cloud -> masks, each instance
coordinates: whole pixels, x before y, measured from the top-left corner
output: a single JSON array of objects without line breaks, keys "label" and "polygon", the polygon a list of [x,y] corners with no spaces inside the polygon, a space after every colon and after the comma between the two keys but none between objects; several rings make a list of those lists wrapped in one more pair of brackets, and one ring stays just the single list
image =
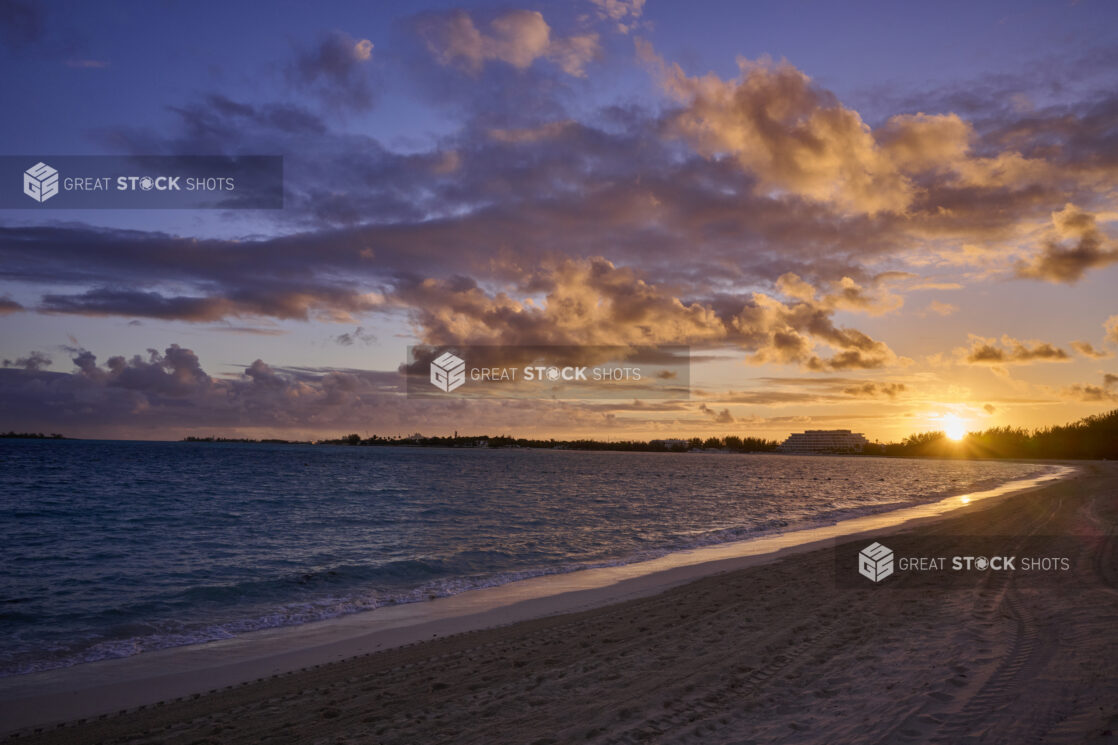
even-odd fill
[{"label": "cloud", "polygon": [[781,295],[808,303],[815,303],[818,296],[818,305],[829,310],[842,310],[867,313],[871,315],[881,315],[900,308],[903,304],[903,298],[890,292],[884,286],[884,276],[873,277],[874,288],[868,290],[850,277],[844,276],[831,287],[830,292],[823,292],[807,282],[794,273],[787,273],[777,278],[775,288]]},{"label": "cloud", "polygon": [[376,335],[368,331],[363,326],[358,326],[351,332],[347,332],[333,337],[333,341],[340,346],[352,346],[356,341],[366,345],[377,342]]},{"label": "cloud", "polygon": [[[686,344],[711,347],[732,346],[753,352],[750,361],[798,364],[813,370],[868,369],[894,364],[899,360],[886,344],[874,340],[857,330],[835,326],[832,317],[834,306],[827,303],[794,302],[787,304],[761,293],[707,300],[685,300],[646,282],[637,271],[598,258],[566,261],[544,266],[520,279],[522,292],[543,295],[542,300],[520,300],[506,292],[490,293],[469,277],[442,279],[413,277],[402,280],[385,298],[389,306],[409,308],[416,329],[425,343],[438,346],[455,344],[556,345],[635,345]],[[815,349],[818,343],[835,351],[831,357],[820,356]]]},{"label": "cloud", "polygon": [[802,279],[796,274],[790,272],[782,275],[776,281],[775,286],[778,292],[787,297],[805,302],[811,302],[815,300],[817,291],[812,285]]},{"label": "cloud", "polygon": [[[197,238],[74,225],[0,228],[0,278],[20,284],[22,302],[43,312],[184,320],[195,324],[253,318],[327,320],[368,327],[379,313],[407,321],[421,340],[482,339],[493,343],[596,339],[636,344],[652,339],[743,350],[752,363],[790,364],[815,372],[868,369],[904,364],[885,342],[834,320],[842,312],[881,314],[898,308],[915,284],[881,271],[935,255],[928,246],[956,245],[962,235],[1000,272],[1012,271],[1016,241],[1079,191],[1066,181],[994,186],[963,176],[963,160],[1002,151],[987,120],[972,125],[952,116],[903,115],[867,133],[860,117],[787,63],[748,63],[737,81],[682,77],[696,91],[682,111],[654,112],[627,105],[596,110],[592,124],[574,119],[550,86],[565,78],[536,56],[529,76],[504,59],[485,59],[482,86],[443,70],[474,102],[460,128],[426,151],[397,152],[364,133],[335,130],[335,118],[289,102],[247,103],[212,93],[174,107],[178,125],[162,131],[118,128],[101,136],[125,152],[284,152],[289,188],[272,237]],[[800,173],[773,153],[746,154],[767,177],[742,167],[739,157],[705,157],[666,137],[693,100],[714,108],[725,94],[724,108],[710,115],[731,129],[736,120],[766,147],[803,155],[820,152],[823,172]],[[814,189],[866,164],[874,195],[877,175],[907,179],[912,188],[907,212],[850,210],[840,197],[812,199],[797,184]],[[1108,131],[1101,113],[1087,125],[1076,120],[1036,135],[1061,144],[1060,167],[1076,174],[1104,151]],[[495,83],[528,78],[557,107],[510,118],[479,113],[493,102]],[[1039,156],[1024,133],[1013,141],[1030,160]],[[360,58],[356,40],[334,47]],[[437,28],[455,15],[421,17]],[[498,38],[492,26],[478,22],[480,36]],[[852,139],[865,145],[848,153],[840,144]],[[539,26],[530,17],[507,28]],[[305,85],[326,83],[316,72]],[[346,58],[359,69],[372,62]]]},{"label": "cloud", "polygon": [[1100,230],[1093,214],[1085,212],[1069,202],[1063,209],[1052,213],[1052,228],[1044,242],[1041,252],[1028,261],[1018,262],[1017,276],[1071,284],[1079,281],[1088,270],[1118,262],[1118,249],[1109,247],[1113,244]]},{"label": "cloud", "polygon": [[691,142],[704,156],[731,155],[744,168],[758,176],[764,188],[789,191],[819,201],[834,203],[845,209],[868,213],[905,211],[912,198],[912,186],[876,144],[872,132],[856,112],[843,106],[831,93],[814,85],[809,77],[787,62],[738,59],[740,77],[726,82],[711,73],[701,77],[688,77],[678,65],[665,63],[646,41],[637,39],[638,55],[656,70],[663,89],[684,106],[667,122],[671,130]]},{"label": "cloud", "polygon": [[1118,344],[1118,315],[1111,316],[1104,322],[1105,336],[1106,341],[1114,344]]},{"label": "cloud", "polygon": [[606,345],[683,343],[721,340],[727,336],[726,324],[712,308],[700,302],[687,303],[646,283],[634,270],[618,267],[601,258],[586,260],[569,260],[543,267],[522,278],[522,291],[545,295],[542,302],[520,300],[504,292],[490,293],[468,277],[440,279],[414,277],[402,279],[388,296],[389,301],[408,306],[426,344],[586,345]]},{"label": "cloud", "polygon": [[730,424],[735,423],[735,419],[730,412],[728,408],[724,408],[720,411],[716,411],[710,408],[705,403],[701,403],[698,410],[708,416],[714,423],[725,424]]},{"label": "cloud", "polygon": [[538,126],[525,128],[493,128],[488,131],[489,136],[492,140],[503,143],[512,144],[537,143],[541,141],[558,138],[577,125],[572,120],[566,120],[546,123]]},{"label": "cloud", "polygon": [[0,316],[23,311],[25,308],[19,303],[5,296],[0,296]]},{"label": "cloud", "polygon": [[1104,387],[1109,388],[1118,385],[1118,375],[1107,373],[1103,374],[1104,383]]},{"label": "cloud", "polygon": [[953,314],[959,310],[958,306],[952,304],[939,301],[931,301],[921,315],[925,316],[931,313],[941,316],[947,316]]},{"label": "cloud", "polygon": [[906,390],[906,385],[902,383],[881,383],[867,382],[860,385],[848,387],[842,390],[844,393],[850,396],[858,398],[877,398],[884,397],[890,399],[895,399],[898,395]]},{"label": "cloud", "polygon": [[[859,114],[790,63],[767,58],[738,60],[739,76],[729,80],[714,75],[688,76],[678,64],[666,62],[644,39],[636,39],[637,53],[679,107],[663,116],[663,133],[685,139],[699,153],[714,160],[731,159],[757,179],[757,188],[775,196],[788,196],[824,203],[845,214],[905,215],[915,232],[971,226],[958,234],[973,242],[1011,214],[1014,227],[1025,214],[1036,215],[1038,206],[1067,201],[1069,194],[1097,192],[1100,184],[1113,180],[1115,169],[1112,138],[1105,114],[1077,119],[1066,112],[1055,131],[1031,130],[1023,125],[1012,139],[997,128],[1025,121],[1030,115],[1008,109],[975,124],[954,113],[899,113],[872,130]],[[1109,100],[1104,112],[1111,113],[1115,105]],[[1007,230],[999,238],[1013,237]]]},{"label": "cloud", "polygon": [[614,22],[618,31],[623,34],[627,34],[642,15],[646,0],[589,0],[595,6],[597,14],[600,19],[607,20]]},{"label": "cloud", "polygon": [[[399,370],[387,371],[275,366],[258,359],[242,366],[232,375],[215,376],[206,371],[193,351],[171,343],[163,351],[149,350],[142,355],[110,357],[103,365],[92,351],[71,349],[72,372],[52,372],[39,368],[15,369],[0,367],[0,410],[4,411],[5,426],[31,431],[46,429],[74,436],[107,436],[175,439],[188,434],[211,434],[217,430],[233,436],[265,437],[279,434],[308,438],[369,431],[387,435],[402,432],[449,433],[469,422],[470,433],[502,432],[546,436],[575,431],[588,435],[635,421],[653,431],[665,425],[660,419],[665,412],[686,410],[677,402],[641,402],[641,406],[578,402],[507,400],[415,401],[404,396],[404,378]],[[631,410],[643,412],[645,418],[620,421],[617,413]]]},{"label": "cloud", "polygon": [[93,59],[69,59],[66,63],[67,67],[78,69],[103,69],[109,67],[110,63],[106,61]]},{"label": "cloud", "polygon": [[996,411],[996,407],[993,405],[988,403],[983,406],[983,410],[988,414],[993,415]]},{"label": "cloud", "polygon": [[292,374],[276,371],[258,359],[232,380],[209,376],[192,350],[171,344],[162,352],[150,348],[145,356],[112,356],[102,367],[94,354],[86,350],[73,350],[73,373],[54,373],[35,368],[20,372],[0,370],[0,404],[15,422],[44,422],[55,426],[100,431],[161,432],[188,431],[196,427],[314,425],[320,416],[338,416],[337,426],[353,423],[346,407],[357,406],[368,417],[370,408],[362,404],[362,396],[382,397],[383,378],[376,374],[327,373],[318,375]]},{"label": "cloud", "polygon": [[1071,357],[1063,350],[1048,343],[1039,341],[1025,342],[1003,335],[1000,346],[997,340],[982,337],[970,334],[971,348],[958,350],[968,364],[999,366],[1010,364],[1026,364],[1034,362],[1063,362],[1070,361]]},{"label": "cloud", "polygon": [[239,291],[229,296],[169,296],[153,291],[127,290],[104,286],[79,294],[49,294],[44,296],[38,310],[49,313],[64,313],[91,316],[117,315],[197,322],[213,322],[229,317],[266,316],[283,319],[307,320],[313,318],[330,321],[349,320],[350,314],[371,310],[379,305],[377,296],[330,287],[299,286],[294,283],[285,288],[273,287]]},{"label": "cloud", "polygon": [[[259,241],[192,241],[130,232],[74,229],[0,229],[14,239],[0,242],[4,269],[26,280],[94,287],[43,295],[39,312],[152,318],[207,323],[239,317],[346,322],[368,313],[404,314],[425,344],[562,344],[647,345],[672,343],[739,348],[752,353],[751,361],[796,364],[812,370],[869,369],[903,362],[884,344],[853,328],[837,326],[832,316],[841,308],[873,312],[894,302],[851,281],[839,281],[834,293],[809,293],[787,302],[763,293],[721,293],[707,282],[672,277],[616,264],[600,257],[566,258],[559,254],[537,254],[537,265],[527,270],[523,253],[498,251],[476,264],[464,249],[472,243],[471,230],[456,222],[440,226],[422,226],[419,232],[397,228],[342,232],[327,237],[314,234]],[[480,249],[495,233],[510,238],[516,231],[480,225],[476,239]],[[786,276],[781,287],[807,286]],[[428,273],[439,266],[443,276]]]},{"label": "cloud", "polygon": [[511,10],[498,15],[489,22],[488,32],[480,30],[469,13],[462,9],[443,15],[427,15],[420,20],[419,31],[432,55],[444,66],[456,65],[476,75],[487,62],[500,61],[522,71],[540,59],[550,60],[569,76],[584,77],[586,65],[601,53],[597,33],[553,38],[550,27],[540,12],[527,10]]},{"label": "cloud", "polygon": [[14,47],[20,47],[32,44],[42,39],[45,33],[46,23],[43,6],[41,3],[24,0],[0,0],[0,35],[6,42]]},{"label": "cloud", "polygon": [[1078,340],[1071,342],[1070,345],[1075,351],[1085,357],[1093,359],[1104,359],[1113,357],[1113,353],[1106,350],[1096,349],[1087,341]]},{"label": "cloud", "polygon": [[1109,390],[1105,387],[1089,384],[1075,384],[1061,389],[1060,394],[1062,397],[1070,400],[1086,402],[1113,402],[1118,401],[1118,394]]},{"label": "cloud", "polygon": [[932,170],[947,170],[966,159],[974,135],[972,126],[955,114],[930,115],[920,113],[894,115],[874,134],[878,143],[888,158],[898,169],[910,172]]},{"label": "cloud", "polygon": [[373,43],[367,39],[356,39],[342,32],[335,31],[322,37],[314,47],[300,51],[286,70],[287,78],[292,85],[315,95],[333,109],[363,111],[372,108],[377,98],[369,68],[372,59]]},{"label": "cloud", "polygon": [[32,371],[37,371],[49,367],[52,363],[52,359],[40,351],[33,351],[26,357],[17,359],[13,361],[8,359],[3,360],[3,368],[14,367]]}]

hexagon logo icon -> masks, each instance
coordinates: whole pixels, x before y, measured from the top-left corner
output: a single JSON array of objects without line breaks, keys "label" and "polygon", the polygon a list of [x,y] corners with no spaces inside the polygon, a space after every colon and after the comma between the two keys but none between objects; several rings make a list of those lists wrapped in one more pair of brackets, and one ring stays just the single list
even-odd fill
[{"label": "hexagon logo icon", "polygon": [[446,352],[431,363],[430,372],[430,381],[434,386],[447,393],[451,392],[465,383],[465,361],[450,352]]},{"label": "hexagon logo icon", "polygon": [[876,583],[881,581],[894,573],[894,556],[893,551],[880,543],[874,542],[860,551],[858,559],[858,569],[860,574]]},{"label": "hexagon logo icon", "polygon": [[23,189],[25,194],[36,201],[41,203],[46,201],[58,193],[59,189],[58,182],[59,178],[57,170],[42,162],[40,162],[23,172]]}]

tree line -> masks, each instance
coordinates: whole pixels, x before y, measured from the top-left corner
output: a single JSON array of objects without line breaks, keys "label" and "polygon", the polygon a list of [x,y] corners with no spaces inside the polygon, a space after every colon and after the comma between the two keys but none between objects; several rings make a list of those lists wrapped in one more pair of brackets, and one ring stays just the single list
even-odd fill
[{"label": "tree line", "polygon": [[941,431],[927,432],[911,435],[902,442],[871,446],[881,454],[903,456],[1081,459],[1118,459],[1118,408],[1106,413],[1090,416],[1073,423],[1031,430],[1006,426],[969,433],[960,441],[952,441]]}]

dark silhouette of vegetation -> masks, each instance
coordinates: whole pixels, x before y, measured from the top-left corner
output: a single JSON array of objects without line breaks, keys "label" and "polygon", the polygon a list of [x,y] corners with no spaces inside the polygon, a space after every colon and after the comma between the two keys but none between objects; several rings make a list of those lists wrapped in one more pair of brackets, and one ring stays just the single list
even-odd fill
[{"label": "dark silhouette of vegetation", "polygon": [[1065,425],[1029,430],[1022,428],[998,427],[968,434],[960,441],[949,440],[943,432],[928,432],[911,435],[902,442],[872,447],[876,454],[900,456],[921,456],[989,458],[1118,459],[1118,409],[1106,413],[1087,417],[1079,421]]},{"label": "dark silhouette of vegetation", "polygon": [[[898,443],[873,444],[866,447],[865,455],[950,457],[955,458],[993,458],[1118,459],[1118,409],[1090,417],[1070,424],[1032,430],[1022,428],[1002,427],[967,434],[961,441],[950,440],[942,431],[915,433]],[[352,433],[336,439],[320,441],[312,444],[391,447],[395,446],[459,448],[519,448],[618,451],[675,452],[706,451],[754,453],[775,451],[780,441],[748,436],[698,437],[644,441],[634,440],[602,441],[590,439],[566,440],[517,438],[507,435],[479,435],[459,436],[457,432],[452,436],[363,436]],[[274,439],[257,440],[214,437],[186,437],[186,442],[308,444],[312,443]],[[2,437],[31,437],[44,438],[48,436],[10,433]]]},{"label": "dark silhouette of vegetation", "polygon": [[41,433],[19,433],[12,431],[5,433],[0,433],[0,438],[21,439],[52,439],[56,440],[65,439],[69,439],[58,433],[47,434]]},{"label": "dark silhouette of vegetation", "polygon": [[435,436],[427,437],[418,434],[407,437],[383,437],[376,435],[364,438],[355,433],[335,439],[324,441],[320,444],[356,446],[390,446],[472,448],[476,447],[621,451],[670,452],[685,452],[693,450],[709,450],[733,452],[768,452],[777,449],[778,441],[752,437],[742,437],[674,439],[643,441],[634,440],[602,441],[590,439],[569,440],[516,438],[506,435]]},{"label": "dark silhouette of vegetation", "polygon": [[187,436],[181,441],[193,443],[253,443],[276,444],[312,444],[308,441],[294,441],[283,439],[270,438],[266,439],[237,438],[229,438],[213,436],[204,437],[192,436]]}]

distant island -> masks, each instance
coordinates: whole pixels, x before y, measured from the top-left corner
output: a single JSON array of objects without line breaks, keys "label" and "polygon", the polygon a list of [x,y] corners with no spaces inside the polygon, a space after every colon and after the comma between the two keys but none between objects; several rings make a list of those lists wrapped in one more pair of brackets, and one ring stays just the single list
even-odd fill
[{"label": "distant island", "polygon": [[214,436],[201,437],[193,436],[188,436],[182,439],[182,442],[199,443],[243,443],[258,444],[262,443],[273,444],[299,444],[306,445],[315,443],[311,441],[290,440],[275,438],[262,439],[242,438],[230,438]]},{"label": "distant island", "polygon": [[[951,440],[943,430],[914,434],[897,443],[866,443],[860,454],[878,456],[980,458],[1118,459],[1118,408],[1107,413],[1088,417],[1070,424],[1032,430],[1022,428],[1000,427],[967,434],[960,440]],[[602,441],[590,439],[569,440],[516,438],[507,435],[425,436],[418,433],[407,437],[383,437],[376,435],[364,438],[357,434],[316,442],[320,444],[351,446],[464,447],[670,452],[713,452],[750,453],[775,452],[782,442],[753,436],[699,437],[673,439]]]},{"label": "distant island", "polygon": [[0,438],[5,439],[50,439],[54,440],[69,439],[58,433],[47,434],[41,433],[21,433],[13,431],[5,433],[0,433]]},{"label": "distant island", "polygon": [[[1087,417],[1070,424],[1030,430],[1023,428],[997,427],[967,434],[958,440],[950,439],[944,431],[922,432],[893,443],[866,443],[859,454],[874,456],[976,458],[1118,459],[1118,408],[1106,413]],[[494,448],[554,449],[604,451],[767,453],[779,450],[781,441],[751,436],[702,437],[606,441],[587,439],[568,440],[520,438],[507,435],[474,435],[424,436],[418,433],[408,436],[363,436],[353,433],[335,439],[313,440],[262,439],[188,436],[182,441],[193,443],[241,443],[389,447]],[[69,439],[57,434],[30,434],[9,432],[0,437],[48,439]]]},{"label": "distant island", "polygon": [[658,439],[647,441],[632,440],[604,441],[589,439],[568,440],[516,438],[508,435],[495,436],[483,435],[424,436],[417,433],[406,437],[382,437],[375,435],[365,438],[357,434],[351,434],[337,439],[320,441],[316,444],[359,446],[393,446],[471,448],[509,448],[673,452],[706,451],[733,452],[772,452],[778,447],[780,441],[751,437],[740,437],[736,436],[681,439]]}]

